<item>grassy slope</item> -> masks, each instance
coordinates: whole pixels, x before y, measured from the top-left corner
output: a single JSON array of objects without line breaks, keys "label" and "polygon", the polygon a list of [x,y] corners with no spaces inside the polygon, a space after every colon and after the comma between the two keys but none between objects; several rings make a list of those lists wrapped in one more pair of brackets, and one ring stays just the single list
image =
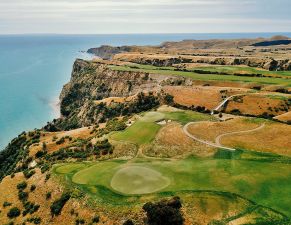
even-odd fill
[{"label": "grassy slope", "polygon": [[198,67],[194,68],[196,69],[213,72],[232,73],[243,73],[241,72],[252,74],[260,74],[274,76],[287,76],[285,77],[291,76],[291,72],[289,71],[269,71],[255,68],[251,67],[232,66],[231,66],[211,66],[207,67]]},{"label": "grassy slope", "polygon": [[[166,192],[178,192],[187,190],[198,191],[206,190],[236,193],[260,204],[277,210],[291,217],[290,208],[290,202],[287,196],[291,196],[291,191],[289,181],[291,178],[291,164],[261,162],[242,160],[210,159],[205,159],[189,158],[184,160],[167,162],[163,161],[148,161],[131,164],[134,165],[143,166],[158,171],[165,176],[171,179],[171,184],[166,188],[161,191]],[[120,204],[127,197],[123,196],[118,197],[110,186],[110,181],[114,174],[126,161],[113,161],[109,162],[103,162],[97,163],[93,166],[89,165],[87,169],[82,169],[74,175],[72,172],[71,178],[73,182],[85,184],[80,186],[85,187],[87,192],[93,194],[94,198],[110,201],[116,195]],[[56,168],[56,174],[63,170],[62,167]],[[74,164],[70,164],[75,168]]]},{"label": "grassy slope", "polygon": [[145,72],[155,74],[170,75],[188,77],[197,80],[201,80],[205,81],[212,80],[225,81],[246,82],[252,82],[262,84],[282,85],[287,86],[291,86],[291,81],[287,79],[279,78],[257,77],[247,77],[243,76],[227,75],[228,76],[222,75],[204,74],[200,74],[192,72],[179,71],[167,70],[163,70],[158,67],[155,68],[157,69],[144,69],[132,68],[125,66],[110,66],[111,69],[121,71],[122,71]]},{"label": "grassy slope", "polygon": [[124,131],[115,133],[116,134],[110,135],[112,139],[120,141],[124,141],[134,143],[138,145],[147,144],[151,142],[155,137],[161,126],[154,122],[165,119],[170,120],[174,120],[184,124],[191,121],[195,121],[210,120],[214,118],[211,116],[195,112],[189,111],[180,111],[178,112],[151,112],[145,113],[143,117],[137,121],[130,127]]}]

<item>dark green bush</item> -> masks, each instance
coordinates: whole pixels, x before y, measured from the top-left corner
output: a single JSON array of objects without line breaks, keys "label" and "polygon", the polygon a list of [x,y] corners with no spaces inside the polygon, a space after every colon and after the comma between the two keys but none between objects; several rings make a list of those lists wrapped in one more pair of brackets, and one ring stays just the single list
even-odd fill
[{"label": "dark green bush", "polygon": [[174,197],[173,199],[169,200],[163,200],[157,203],[150,203],[152,202],[146,203],[143,207],[144,210],[147,214],[147,221],[149,225],[170,225],[168,224],[175,225],[182,225],[184,221],[180,208],[182,207],[182,205],[179,197]]},{"label": "dark green bush", "polygon": [[35,155],[36,158],[40,158],[46,155],[48,153],[45,151],[42,150],[38,151]]},{"label": "dark green bush", "polygon": [[57,145],[63,144],[65,142],[65,138],[63,137],[61,138],[57,141],[56,142]]},{"label": "dark green bush", "polygon": [[32,214],[36,212],[37,212],[40,207],[40,205],[39,205],[28,201],[23,204],[23,205],[25,209],[23,212],[23,216],[27,215],[28,213]]},{"label": "dark green bush", "polygon": [[51,192],[47,192],[46,195],[46,200],[51,199]]},{"label": "dark green bush", "polygon": [[83,219],[78,219],[80,218],[76,219],[75,224],[78,225],[85,224],[85,220]]},{"label": "dark green bush", "polygon": [[12,203],[5,201],[3,204],[4,209],[5,208],[12,205]]},{"label": "dark green bush", "polygon": [[28,179],[35,174],[35,171],[33,170],[26,170],[24,171],[23,172],[23,173],[26,179],[27,178]]},{"label": "dark green bush", "polygon": [[36,189],[36,185],[31,185],[30,190],[32,192]]},{"label": "dark green bush", "polygon": [[66,203],[70,198],[71,197],[70,193],[66,192],[68,193],[63,193],[61,197],[60,198],[60,199],[55,200],[50,207],[52,217],[53,216],[61,215],[60,214],[62,210],[62,209]]},{"label": "dark green bush", "polygon": [[33,218],[28,218],[27,221],[31,223],[38,224],[42,223],[41,222],[41,218],[39,217],[31,217]]},{"label": "dark green bush", "polygon": [[26,192],[20,191],[19,190],[18,195],[19,200],[24,202],[27,201],[28,197],[28,193]]},{"label": "dark green bush", "polygon": [[98,216],[94,216],[92,220],[92,223],[98,223],[100,221],[100,217]]},{"label": "dark green bush", "polygon": [[133,221],[132,220],[128,220],[124,222],[123,225],[134,225]]},{"label": "dark green bush", "polygon": [[12,207],[14,208],[11,208],[7,214],[8,217],[11,218],[15,218],[19,216],[21,212],[17,207]]}]

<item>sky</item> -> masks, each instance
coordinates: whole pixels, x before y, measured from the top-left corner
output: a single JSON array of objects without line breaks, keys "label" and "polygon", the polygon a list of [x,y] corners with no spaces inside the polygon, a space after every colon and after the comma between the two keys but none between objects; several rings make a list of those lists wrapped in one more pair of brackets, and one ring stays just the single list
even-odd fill
[{"label": "sky", "polygon": [[93,34],[134,33],[221,33],[244,32],[291,32],[291,0],[174,0],[0,0],[0,34],[46,33],[79,34]]}]

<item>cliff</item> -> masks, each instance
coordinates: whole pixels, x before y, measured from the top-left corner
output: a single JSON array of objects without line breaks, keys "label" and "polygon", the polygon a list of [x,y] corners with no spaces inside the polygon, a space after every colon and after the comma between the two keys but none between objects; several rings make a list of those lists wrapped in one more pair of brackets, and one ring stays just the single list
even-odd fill
[{"label": "cliff", "polygon": [[[118,71],[112,70],[108,64],[101,62],[91,62],[78,59],[75,61],[70,82],[64,86],[60,96],[61,115],[61,119],[55,120],[45,128],[52,131],[60,129],[72,129],[83,126],[87,126],[95,123],[104,122],[106,119],[121,115],[127,115],[150,109],[160,104],[165,96],[162,90],[162,85],[173,84],[191,84],[191,80],[181,77],[167,76],[154,74],[156,75],[140,72],[136,72]],[[120,98],[130,97],[130,100],[115,103],[108,106],[97,101],[111,97]]]}]

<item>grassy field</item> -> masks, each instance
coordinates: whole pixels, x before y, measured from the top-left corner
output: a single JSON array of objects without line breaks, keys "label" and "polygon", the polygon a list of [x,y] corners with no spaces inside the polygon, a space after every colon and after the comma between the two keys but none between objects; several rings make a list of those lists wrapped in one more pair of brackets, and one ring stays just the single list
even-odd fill
[{"label": "grassy field", "polygon": [[[169,180],[170,184],[155,195],[161,195],[169,193],[177,193],[185,191],[207,191],[229,193],[234,193],[256,202],[261,205],[266,206],[286,214],[291,217],[289,196],[291,195],[290,181],[291,177],[291,165],[287,163],[282,163],[235,159],[223,159],[220,154],[220,158],[214,158],[202,159],[191,157],[183,160],[175,161],[159,161],[139,160],[135,162],[119,161],[111,161],[88,164],[86,168],[73,164],[61,165],[55,168],[55,173],[66,176],[76,185],[99,200],[108,202],[117,201],[121,204],[131,200],[136,201],[136,197],[123,195],[115,191],[112,187],[112,178],[121,170],[128,167],[140,167],[152,170]],[[132,187],[136,185],[134,179],[124,179],[122,185],[123,191],[127,186],[130,191]],[[147,187],[147,182],[142,182],[143,188],[152,188],[149,182],[150,187]]]},{"label": "grassy field", "polygon": [[226,75],[204,74],[199,74],[194,72],[180,71],[175,71],[171,69],[167,70],[164,70],[159,67],[153,67],[152,65],[150,69],[141,68],[134,68],[126,66],[110,66],[111,70],[124,71],[143,72],[155,74],[167,75],[180,76],[187,77],[191,78],[195,80],[201,80],[206,81],[210,80],[219,81],[224,81],[245,82],[250,82],[262,84],[281,85],[287,86],[291,86],[291,80],[289,79],[280,78],[258,77],[237,76],[233,75]]},{"label": "grassy field", "polygon": [[175,112],[148,112],[142,115],[142,117],[138,120],[130,127],[125,130],[125,131],[114,133],[111,137],[113,140],[130,142],[139,145],[147,144],[151,142],[155,137],[158,131],[160,130],[161,126],[156,123],[156,121],[164,120],[171,120],[179,122],[182,124],[185,124],[191,121],[199,121],[214,120],[214,117],[200,113],[189,111],[179,111]]},{"label": "grassy field", "polygon": [[274,76],[287,77],[291,76],[291,72],[289,71],[269,71],[255,68],[251,67],[233,66],[211,66],[207,67],[195,67],[195,69],[200,70],[214,72],[227,73],[225,74],[237,73],[256,74],[260,74],[268,76]]}]

